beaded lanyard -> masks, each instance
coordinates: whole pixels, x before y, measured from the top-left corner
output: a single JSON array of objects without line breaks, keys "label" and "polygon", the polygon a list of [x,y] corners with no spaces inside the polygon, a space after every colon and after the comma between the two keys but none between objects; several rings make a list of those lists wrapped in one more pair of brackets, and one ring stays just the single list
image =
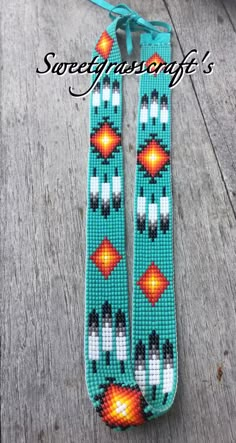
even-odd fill
[{"label": "beaded lanyard", "polygon": [[[132,326],[132,358],[130,354],[129,314],[125,241],[123,163],[121,136],[122,132],[122,76],[111,71],[102,75],[91,93],[90,108],[90,141],[88,183],[86,285],[85,351],[87,388],[92,402],[104,422],[113,429],[121,430],[143,423],[166,412],[173,403],[177,385],[177,356],[172,239],[172,202],[170,156],[170,102],[169,75],[162,73],[145,73],[140,76],[139,107],[137,126],[137,145],[136,187],[134,199],[134,248]],[[141,30],[141,60],[145,60],[147,67],[152,63],[171,62],[170,26],[161,22],[148,22],[123,4],[115,7],[102,0],[90,0],[111,11],[112,22],[99,38],[92,56],[98,56],[97,63],[107,60],[112,63],[121,63],[121,57],[116,32],[119,28],[126,31],[127,47],[130,53],[132,31]],[[157,26],[165,27],[165,32],[160,32]]]}]

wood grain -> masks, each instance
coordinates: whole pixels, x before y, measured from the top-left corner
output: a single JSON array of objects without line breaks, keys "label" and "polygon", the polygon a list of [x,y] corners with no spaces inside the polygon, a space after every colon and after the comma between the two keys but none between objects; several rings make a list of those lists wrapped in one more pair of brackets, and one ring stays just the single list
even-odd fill
[{"label": "wood grain", "polygon": [[[235,30],[232,25],[234,6],[219,1],[187,0],[130,1],[129,5],[148,18],[171,21],[174,27],[174,59],[180,60],[183,54],[194,46],[202,52],[211,48],[216,67],[214,74],[208,77],[199,73],[191,78],[185,78],[173,93],[173,152],[172,156],[174,193],[176,290],[179,354],[179,386],[175,404],[168,414],[142,427],[119,434],[104,427],[88,399],[84,377],[83,334],[85,234],[87,154],[88,148],[88,99],[74,99],[67,93],[70,85],[81,91],[89,87],[89,76],[74,77],[38,76],[35,71],[42,63],[45,52],[54,51],[60,60],[89,60],[95,40],[108,24],[107,13],[86,0],[63,0],[13,1],[2,0],[1,17],[1,178],[0,244],[1,330],[1,442],[6,443],[81,443],[114,442],[133,443],[144,442],[233,443],[236,439],[236,313],[235,297],[236,281],[235,265],[236,239],[235,214],[236,179],[235,170],[235,86],[233,65],[235,49]],[[124,93],[124,144],[126,178],[127,242],[129,274],[132,274],[132,217],[135,159],[135,143],[138,78],[125,78]],[[121,46],[125,54],[124,39],[121,35]],[[136,39],[134,57],[139,54]],[[219,382],[219,367],[223,375]]]},{"label": "wood grain", "polygon": [[[223,182],[236,217],[236,152],[235,148],[236,126],[236,98],[235,73],[232,63],[232,57],[234,57],[236,44],[236,34],[233,20],[236,16],[236,3],[226,0],[222,7],[220,0],[215,0],[208,2],[201,0],[187,0],[188,7],[183,8],[180,0],[164,0],[174,27],[182,53],[187,53],[189,49],[196,47],[202,57],[208,49],[211,53],[210,60],[215,62],[214,76],[205,76],[200,69],[199,74],[192,77],[193,88],[212,147],[221,173]],[[186,39],[186,23],[188,28]]]}]

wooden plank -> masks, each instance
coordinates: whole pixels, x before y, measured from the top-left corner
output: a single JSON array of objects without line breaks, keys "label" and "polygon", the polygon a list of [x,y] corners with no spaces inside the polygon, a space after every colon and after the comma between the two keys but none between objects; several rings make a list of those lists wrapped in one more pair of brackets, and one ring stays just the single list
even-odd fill
[{"label": "wooden plank", "polygon": [[[111,431],[101,423],[88,398],[84,379],[83,336],[85,229],[87,149],[88,143],[88,100],[74,99],[67,93],[70,84],[82,91],[90,84],[87,76],[76,78],[36,75],[35,70],[40,64],[45,53],[54,50],[60,60],[89,60],[92,46],[108,22],[106,12],[83,0],[79,3],[73,0],[35,3],[30,0],[22,2],[2,0],[2,79],[1,104],[2,108],[1,193],[1,265],[0,283],[2,291],[1,321],[2,325],[1,374],[1,423],[3,443],[46,443],[149,442],[232,442],[236,440],[235,335],[236,330],[235,311],[235,220],[212,144],[210,131],[204,122],[211,117],[202,114],[202,92],[199,85],[196,97],[190,79],[185,79],[175,90],[173,96],[173,174],[174,190],[176,291],[179,345],[179,388],[175,404],[169,414],[142,427],[120,434]],[[135,125],[138,85],[137,78],[126,78],[124,89],[124,150],[125,154],[128,260],[130,275],[132,264],[132,201],[135,161]],[[160,19],[168,20],[168,13],[163,2],[146,1],[143,5],[133,0],[130,5],[151,19],[156,11]],[[223,79],[221,87],[228,90],[233,87],[232,78],[228,73]],[[174,39],[174,54],[177,59],[182,58],[177,39]],[[185,35],[191,35],[193,24],[191,20],[185,24]],[[218,112],[218,100],[210,106],[211,112]],[[221,365],[223,373],[221,381],[217,380],[217,371]],[[196,46],[202,45],[200,35],[196,32]],[[182,9],[190,11],[193,5],[189,3]],[[176,16],[174,22],[178,27],[180,18]],[[216,58],[221,56],[216,48]],[[200,76],[202,84],[207,81]],[[208,92],[206,101],[212,97]],[[121,45],[124,52],[124,37]]]},{"label": "wooden plank", "polygon": [[209,60],[216,62],[213,74],[209,76],[203,75],[203,69],[200,69],[197,75],[191,76],[202,114],[221,173],[231,203],[236,217],[236,158],[235,141],[236,133],[235,116],[236,98],[235,73],[232,67],[232,56],[235,52],[236,40],[236,35],[232,20],[233,13],[235,17],[235,4],[229,8],[229,2],[225,2],[225,8],[219,0],[208,2],[201,0],[188,0],[185,8],[181,0],[164,0],[174,25],[175,32],[183,54],[194,48],[199,51],[200,59],[209,49],[211,53]]},{"label": "wooden plank", "polygon": [[[236,31],[236,4],[230,0],[222,0],[222,4],[225,9],[226,13],[234,31],[235,33]],[[222,22],[221,17],[220,15],[217,21]]]}]

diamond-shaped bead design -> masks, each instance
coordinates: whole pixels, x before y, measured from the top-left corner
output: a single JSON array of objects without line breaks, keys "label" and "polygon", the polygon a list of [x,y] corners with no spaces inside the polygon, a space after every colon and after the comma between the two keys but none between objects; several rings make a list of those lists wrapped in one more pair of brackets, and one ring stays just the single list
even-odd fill
[{"label": "diamond-shaped bead design", "polygon": [[108,122],[104,122],[91,136],[91,145],[96,148],[96,150],[100,153],[103,158],[107,159],[112,153],[121,143],[121,136],[112,127]]},{"label": "diamond-shaped bead design", "polygon": [[108,31],[104,31],[101,36],[97,43],[95,50],[105,59],[107,59],[109,56],[114,42],[110,35],[106,32]]},{"label": "diamond-shaped bead design", "polygon": [[105,279],[107,279],[118,264],[122,258],[122,257],[116,249],[109,240],[105,237],[101,244],[98,247],[93,253],[90,257],[90,258],[95,265],[102,274]]},{"label": "diamond-shaped bead design", "polygon": [[[155,53],[145,62],[147,63],[145,63],[147,67],[151,65],[153,63],[157,64],[150,68],[151,72],[151,73],[157,68],[160,63],[165,63],[163,59],[158,55],[160,54]],[[155,77],[158,74],[154,72],[153,73]]]},{"label": "diamond-shaped bead design", "polygon": [[169,282],[156,265],[153,261],[151,264],[140,278],[137,283],[140,288],[150,303],[154,306],[158,301],[162,295],[169,285]]},{"label": "diamond-shaped bead design", "polygon": [[141,164],[148,173],[150,176],[155,177],[162,168],[168,163],[170,158],[169,155],[161,146],[155,139],[151,139],[143,149],[138,155],[137,160],[138,158],[138,163]]},{"label": "diamond-shaped bead design", "polygon": [[102,419],[111,426],[119,426],[122,428],[128,426],[132,426],[138,425],[144,423],[145,420],[143,412],[143,397],[141,391],[136,387],[129,387],[121,386],[116,384],[112,384],[106,388],[103,398],[101,413]]}]

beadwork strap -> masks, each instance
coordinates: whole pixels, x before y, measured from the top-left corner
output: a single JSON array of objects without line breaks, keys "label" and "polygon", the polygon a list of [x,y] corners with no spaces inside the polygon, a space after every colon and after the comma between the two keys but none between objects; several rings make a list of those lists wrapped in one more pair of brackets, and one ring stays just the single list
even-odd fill
[{"label": "beadwork strap", "polygon": [[[170,152],[171,145],[170,134],[170,100],[169,77],[164,72],[140,75],[139,103],[136,147],[137,151],[136,182],[134,201],[134,247],[132,325],[132,356],[131,358],[125,236],[125,221],[122,142],[122,76],[111,71],[104,72],[91,93],[90,108],[90,141],[88,183],[86,274],[86,307],[85,340],[86,380],[90,398],[103,421],[112,428],[123,430],[143,423],[166,412],[173,403],[177,385],[177,356],[172,239],[172,202]],[[165,24],[166,32],[160,32],[154,22],[148,22],[123,4],[114,8],[105,1],[91,0],[112,11],[112,22],[97,41],[93,55],[98,57],[97,62],[122,63],[116,32],[119,27],[128,33],[128,46],[130,50],[130,33],[138,27],[144,31],[141,35],[141,60],[145,60],[147,67],[152,63],[170,62],[171,53],[169,25]],[[95,73],[91,82],[95,81]]]}]

